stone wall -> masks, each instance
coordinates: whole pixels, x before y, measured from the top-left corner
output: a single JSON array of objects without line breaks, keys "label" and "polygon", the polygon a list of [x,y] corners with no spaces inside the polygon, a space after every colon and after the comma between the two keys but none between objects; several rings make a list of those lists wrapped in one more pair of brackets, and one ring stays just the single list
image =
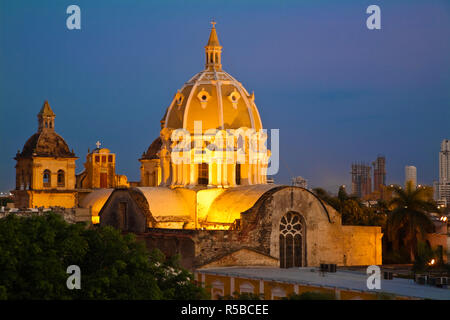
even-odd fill
[{"label": "stone wall", "polygon": [[361,265],[382,265],[382,258],[381,237],[382,239],[381,227],[350,226],[342,226],[342,230],[343,232],[340,241],[343,245],[343,258],[342,265],[350,266]]},{"label": "stone wall", "polygon": [[242,236],[247,242],[257,244],[256,248],[260,251],[279,259],[279,239],[281,218],[288,212],[294,212],[300,214],[304,219],[306,226],[304,233],[306,240],[306,266],[318,266],[322,263],[335,263],[339,265],[362,265],[381,264],[381,229],[377,227],[341,226],[341,215],[330,207],[322,203],[317,197],[307,190],[296,187],[280,187],[265,193],[257,202],[254,207],[242,214]]},{"label": "stone wall", "polygon": [[[249,256],[248,265],[254,265],[268,257],[268,262],[272,264],[280,259],[280,221],[290,211],[301,217],[303,225],[302,235],[301,266],[318,266],[322,263],[334,263],[340,265],[364,265],[381,264],[381,231],[379,227],[341,226],[341,214],[320,201],[316,196],[307,190],[299,187],[280,186],[271,189],[263,194],[249,210],[242,212],[239,220],[235,221],[234,230],[204,230],[184,229],[184,225],[177,229],[159,228],[145,228],[149,225],[160,225],[151,223],[152,216],[148,201],[138,190],[116,190],[109,198],[100,213],[102,225],[113,225],[124,231],[139,233],[139,238],[145,241],[149,249],[158,248],[167,255],[180,254],[182,258],[182,265],[190,270],[215,263],[228,263],[227,261],[243,262],[236,252],[243,249],[248,249],[257,253],[252,260]],[[120,203],[127,205],[127,229],[121,226]]]},{"label": "stone wall", "polygon": [[143,195],[136,191],[129,189],[125,189],[121,190],[117,189],[108,199],[99,213],[101,226],[109,225],[121,230],[138,233],[142,233],[146,231],[148,223],[148,219],[151,219],[148,209],[148,205]]},{"label": "stone wall", "polygon": [[240,232],[235,230],[185,230],[163,229],[148,229],[147,232],[139,234],[138,238],[142,240],[146,243],[148,249],[158,248],[167,256],[171,256],[175,254],[180,254],[182,265],[189,269],[194,269],[213,262],[233,253],[245,247],[257,250],[258,243],[246,241]]}]

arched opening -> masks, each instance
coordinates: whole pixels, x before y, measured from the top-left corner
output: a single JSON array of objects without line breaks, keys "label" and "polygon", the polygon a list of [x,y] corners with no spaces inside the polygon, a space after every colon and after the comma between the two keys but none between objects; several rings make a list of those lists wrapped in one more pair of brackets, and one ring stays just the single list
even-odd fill
[{"label": "arched opening", "polygon": [[157,180],[157,172],[155,171],[153,171],[152,176],[152,186],[156,186],[158,185]]},{"label": "arched opening", "polygon": [[150,174],[147,170],[144,175],[143,184],[145,186],[151,186],[150,178]]},{"label": "arched opening", "polygon": [[235,174],[236,180],[236,184],[239,185],[241,184],[241,164],[239,163],[236,164]]},{"label": "arched opening", "polygon": [[51,174],[50,170],[46,169],[43,173],[43,186],[46,187],[50,187],[51,185]]},{"label": "arched opening", "polygon": [[245,282],[241,284],[239,288],[239,292],[242,294],[245,293],[250,294],[254,294],[255,289],[253,285],[252,284],[248,282]]},{"label": "arched opening", "polygon": [[283,268],[299,267],[306,266],[306,225],[303,216],[298,213],[289,211],[286,215],[281,218],[280,225],[279,243],[280,255],[280,267]]},{"label": "arched opening", "polygon": [[58,170],[57,177],[57,183],[58,187],[64,187],[65,185],[65,172],[62,170]]},{"label": "arched opening", "polygon": [[211,297],[213,300],[217,300],[224,296],[224,283],[220,281],[216,280],[218,281],[214,281],[211,285]]},{"label": "arched opening", "polygon": [[198,165],[198,184],[201,185],[208,185],[209,183],[209,167],[208,163],[202,163]]}]

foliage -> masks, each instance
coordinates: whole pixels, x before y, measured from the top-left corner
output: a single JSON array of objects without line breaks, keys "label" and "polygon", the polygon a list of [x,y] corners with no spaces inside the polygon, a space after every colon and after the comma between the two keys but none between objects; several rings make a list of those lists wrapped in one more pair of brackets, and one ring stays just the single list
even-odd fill
[{"label": "foliage", "polygon": [[[118,230],[108,227],[89,229],[83,224],[68,224],[58,215],[50,213],[45,215],[22,218],[12,215],[0,220],[0,298],[15,299],[199,299],[207,297],[203,289],[194,284],[190,273],[180,268],[176,259],[166,259],[162,253],[157,251],[149,253],[142,242],[137,242],[133,234],[122,235]],[[69,276],[66,272],[68,265],[78,265],[81,270],[81,290],[67,290],[66,281]]]},{"label": "foliage", "polygon": [[381,201],[375,206],[370,207],[363,205],[360,199],[354,196],[349,196],[343,186],[341,186],[336,197],[332,196],[327,192],[319,187],[313,190],[314,192],[319,198],[327,203],[342,215],[342,224],[346,225],[381,226],[384,227],[386,219],[387,206],[385,202]]},{"label": "foliage", "polygon": [[390,201],[380,200],[373,205],[366,206],[362,204],[361,199],[354,196],[348,195],[344,187],[340,187],[337,196],[333,196],[320,187],[313,190],[316,195],[322,200],[331,206],[342,215],[342,225],[353,225],[382,226],[382,232],[387,235],[383,238],[383,261],[386,263],[406,263],[415,260],[417,253],[417,242],[424,238],[425,234],[433,231],[434,226],[427,212],[439,212],[432,198],[432,188],[426,187],[413,188],[410,182],[404,190],[399,186],[386,187],[383,192]]},{"label": "foliage", "polygon": [[[400,247],[398,250],[394,251],[392,248],[385,245],[385,246],[382,253],[382,258],[383,264],[406,264],[409,262],[410,256],[409,258],[409,253],[404,247]],[[386,242],[385,238],[384,241]]]},{"label": "foliage", "polygon": [[312,291],[308,291],[300,294],[294,294],[296,293],[291,294],[286,298],[282,299],[285,300],[336,300],[335,295],[332,293],[325,293]]},{"label": "foliage", "polygon": [[[418,241],[417,248],[417,255],[415,259],[413,267],[413,271],[418,272],[422,272],[427,271],[431,269],[431,267],[438,267],[443,264],[442,257],[442,252],[438,249],[433,250],[429,245],[429,244],[423,241]],[[433,266],[429,265],[429,264],[432,259],[435,259],[435,263]]]},{"label": "foliage", "polygon": [[0,197],[0,206],[7,206],[7,203],[12,203],[14,202],[12,198],[13,197]]},{"label": "foliage", "polygon": [[427,232],[432,232],[434,227],[428,213],[429,212],[437,209],[427,190],[423,188],[415,188],[409,182],[405,190],[396,185],[392,187],[393,193],[393,197],[389,204],[390,212],[388,217],[386,229],[388,238],[393,244],[394,251],[398,251],[401,244],[409,250],[410,261],[414,261],[417,254],[417,244],[418,240],[423,239]]}]

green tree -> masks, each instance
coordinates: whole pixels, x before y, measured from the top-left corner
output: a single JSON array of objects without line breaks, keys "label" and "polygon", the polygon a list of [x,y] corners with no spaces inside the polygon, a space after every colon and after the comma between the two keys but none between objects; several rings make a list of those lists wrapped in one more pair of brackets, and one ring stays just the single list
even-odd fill
[{"label": "green tree", "polygon": [[14,202],[12,198],[10,197],[1,197],[0,200],[0,206],[7,206],[8,203],[12,203]]},{"label": "green tree", "polygon": [[405,246],[409,253],[410,259],[413,263],[417,254],[417,244],[418,240],[422,240],[427,232],[432,232],[434,227],[430,218],[427,212],[437,210],[435,204],[430,197],[428,190],[424,188],[414,188],[412,183],[408,183],[405,190],[398,186],[392,186],[393,196],[389,204],[391,211],[389,214],[386,227],[389,240],[393,243],[394,250],[398,251],[401,244]]},{"label": "green tree", "polygon": [[341,186],[336,197],[332,196],[323,189],[317,188],[313,190],[319,198],[327,203],[340,213],[342,218],[342,224],[347,225],[361,225],[384,226],[385,224],[387,208],[385,208],[384,204],[381,202],[373,207],[368,207],[364,205],[358,197],[347,194],[345,187]]},{"label": "green tree", "polygon": [[[162,253],[157,251],[149,253],[142,242],[138,242],[133,234],[122,235],[119,231],[110,227],[96,228],[87,228],[82,224],[68,224],[58,215],[50,213],[45,215],[22,218],[12,215],[0,220],[0,298],[5,299],[201,299],[207,297],[205,291],[193,283],[191,273],[179,267],[176,258],[166,259]],[[66,285],[68,275],[66,271],[69,265],[79,265],[81,272],[81,290],[69,290]]]}]

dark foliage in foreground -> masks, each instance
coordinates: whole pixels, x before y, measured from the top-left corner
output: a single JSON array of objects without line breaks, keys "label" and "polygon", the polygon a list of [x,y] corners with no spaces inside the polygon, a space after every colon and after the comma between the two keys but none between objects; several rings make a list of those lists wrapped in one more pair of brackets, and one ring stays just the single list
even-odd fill
[{"label": "dark foliage in foreground", "polygon": [[[12,215],[0,220],[0,298],[5,299],[200,299],[207,298],[205,290],[194,284],[192,274],[180,268],[176,259],[166,259],[160,251],[148,252],[143,243],[137,242],[133,234],[123,235],[112,227],[88,228],[83,224],[68,224],[58,215],[51,213],[46,215],[21,218]],[[78,265],[81,271],[81,289],[68,290],[66,283],[69,276],[66,272],[69,265]]]}]

